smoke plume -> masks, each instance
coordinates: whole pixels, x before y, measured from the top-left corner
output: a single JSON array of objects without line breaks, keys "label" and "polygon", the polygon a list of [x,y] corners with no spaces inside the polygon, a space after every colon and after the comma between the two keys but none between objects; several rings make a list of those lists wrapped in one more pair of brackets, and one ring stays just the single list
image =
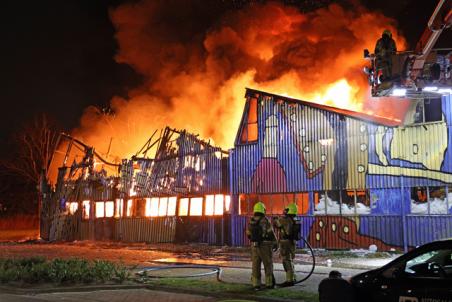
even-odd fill
[{"label": "smoke plume", "polygon": [[110,104],[114,114],[100,114],[96,108],[87,108],[74,134],[89,144],[94,145],[99,152],[106,152],[113,137],[110,153],[123,157],[132,155],[142,146],[155,129],[159,129],[167,125],[180,129],[186,129],[225,148],[232,147],[243,108],[245,87],[253,88],[306,100],[364,112],[370,108],[378,114],[396,117],[400,114],[392,106],[386,111],[387,106],[370,105],[368,86],[361,67],[366,64],[363,58],[363,48],[372,50],[383,29],[390,29],[400,49],[405,48],[405,41],[397,32],[395,22],[379,13],[371,12],[358,4],[345,8],[335,4],[304,14],[295,8],[278,3],[254,4],[241,9],[223,10],[204,6],[205,1],[168,1],[143,0],[136,3],[119,6],[110,12],[111,19],[115,27],[119,50],[115,58],[117,62],[128,64],[145,79],[142,85],[130,91],[128,98],[114,97]]}]

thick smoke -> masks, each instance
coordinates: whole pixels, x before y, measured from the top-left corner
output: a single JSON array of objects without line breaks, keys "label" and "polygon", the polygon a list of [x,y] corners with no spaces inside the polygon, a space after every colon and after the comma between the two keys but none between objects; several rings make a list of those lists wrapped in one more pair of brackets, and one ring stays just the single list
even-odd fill
[{"label": "thick smoke", "polygon": [[[335,4],[307,14],[300,13],[297,9],[277,3],[257,4],[244,8],[224,12],[203,6],[206,1],[196,1],[190,5],[185,1],[166,1],[144,0],[137,3],[123,5],[111,11],[111,19],[116,29],[116,37],[119,44],[119,51],[116,57],[117,62],[129,64],[145,79],[142,86],[130,91],[128,99],[116,97],[110,101],[115,115],[103,115],[93,108],[88,108],[82,118],[80,127],[73,133],[95,147],[100,152],[106,152],[111,138],[113,137],[110,153],[124,157],[135,153],[154,131],[168,125],[180,129],[186,129],[227,148],[232,146],[243,109],[245,86],[355,110],[366,110],[367,83],[361,69],[365,62],[362,56],[364,47],[372,50],[383,29],[387,28],[392,31],[400,49],[404,47],[404,40],[398,36],[394,21],[378,13],[371,13],[358,4],[346,9]],[[374,105],[372,110],[384,114],[397,114],[393,112],[386,113]]]}]

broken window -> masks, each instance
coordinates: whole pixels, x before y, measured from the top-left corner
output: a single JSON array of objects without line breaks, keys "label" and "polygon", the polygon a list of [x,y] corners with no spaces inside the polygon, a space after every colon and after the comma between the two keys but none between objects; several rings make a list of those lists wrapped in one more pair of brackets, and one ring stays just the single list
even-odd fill
[{"label": "broken window", "polygon": [[187,216],[188,214],[189,199],[187,198],[181,198],[179,201],[179,206],[178,215],[181,216]]},{"label": "broken window", "polygon": [[124,204],[123,199],[116,199],[116,204],[115,213],[114,217],[119,218],[117,217],[122,217],[124,212]]},{"label": "broken window", "polygon": [[159,212],[159,198],[155,198],[146,198],[146,203],[145,216],[148,217],[154,217],[158,216]]},{"label": "broken window", "polygon": [[147,211],[146,213],[147,207],[146,208],[147,202],[147,198],[143,199],[135,199],[134,201],[135,207],[131,209],[133,209],[133,211],[132,216],[141,217],[146,217]]},{"label": "broken window", "polygon": [[206,195],[205,200],[205,214],[206,216],[219,215],[223,215],[224,211],[225,204],[224,201],[225,197],[221,194],[216,194],[218,195]]},{"label": "broken window", "polygon": [[194,198],[190,198],[190,208],[189,215],[192,216],[202,216],[203,210],[203,198],[201,197],[196,197]]},{"label": "broken window", "polygon": [[424,99],[424,101],[419,101],[416,107],[414,118],[414,123],[420,123],[431,122],[442,121],[442,105],[441,98],[436,98],[432,99]]},{"label": "broken window", "polygon": [[112,201],[108,201],[106,202],[105,203],[105,217],[113,217],[114,215],[114,202]]},{"label": "broken window", "polygon": [[442,109],[441,98],[436,98],[434,99],[426,99],[424,102],[424,108],[425,114],[424,112],[425,122],[443,121],[442,120]]},{"label": "broken window", "polygon": [[451,210],[452,202],[452,197],[448,187],[433,186],[431,187],[418,187],[412,188],[411,201],[411,213],[420,215],[437,214],[448,214]]},{"label": "broken window", "polygon": [[357,213],[360,214],[369,214],[370,212],[370,206],[371,202],[370,197],[369,190],[357,190],[355,191],[356,195],[356,203]]},{"label": "broken window", "polygon": [[160,198],[159,203],[158,212],[158,216],[166,216],[167,212],[168,204],[168,198],[166,197],[162,197],[164,198]]},{"label": "broken window", "polygon": [[239,214],[244,215],[253,215],[253,209],[255,204],[260,201],[264,203],[266,207],[266,214],[281,215],[288,204],[292,203],[296,203],[298,207],[298,215],[305,214],[308,210],[309,206],[309,202],[308,193],[299,193],[295,194],[291,193],[289,194],[241,194],[239,197]]},{"label": "broken window", "polygon": [[104,202],[96,202],[95,204],[96,218],[101,218],[105,217],[105,211]]},{"label": "broken window", "polygon": [[170,197],[168,198],[167,215],[170,216],[174,216],[176,215],[176,211],[177,197]]},{"label": "broken window", "polygon": [[133,200],[131,199],[130,198],[127,202],[127,211],[126,213],[127,217],[131,217],[133,213]]},{"label": "broken window", "polygon": [[226,195],[225,198],[225,211],[227,212],[231,211],[230,210],[231,197],[228,195]]},{"label": "broken window", "polygon": [[258,140],[258,110],[257,105],[258,101],[257,98],[249,98],[247,112],[244,121],[244,125],[242,125],[242,130],[240,138],[240,143],[247,143],[254,142]]},{"label": "broken window", "polygon": [[89,219],[90,215],[90,202],[89,200],[86,200],[82,201],[82,207],[83,211],[82,215],[83,219]]},{"label": "broken window", "polygon": [[361,215],[370,214],[371,211],[370,206],[370,200],[368,190],[333,190],[329,191],[314,192],[315,208],[314,214],[319,215]]},{"label": "broken window", "polygon": [[207,195],[205,199],[206,203],[205,210],[205,215],[209,216],[214,215],[214,208],[215,196],[213,195]]},{"label": "broken window", "polygon": [[78,208],[78,202],[71,202],[66,204],[68,213],[71,215],[74,215]]},{"label": "broken window", "polygon": [[428,214],[428,203],[427,188],[425,187],[414,187],[416,188],[412,188],[411,195],[411,213],[414,214]]}]

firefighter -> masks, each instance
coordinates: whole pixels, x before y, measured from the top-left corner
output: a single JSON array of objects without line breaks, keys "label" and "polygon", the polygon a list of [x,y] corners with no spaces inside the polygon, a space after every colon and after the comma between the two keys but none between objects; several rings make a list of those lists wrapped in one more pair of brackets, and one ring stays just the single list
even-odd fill
[{"label": "firefighter", "polygon": [[281,286],[285,287],[288,286],[293,286],[296,281],[294,266],[294,259],[295,255],[296,241],[300,239],[300,225],[296,219],[296,216],[298,212],[298,208],[296,204],[292,203],[285,208],[283,212],[284,216],[280,218],[274,219],[274,225],[279,231],[279,246],[280,254],[285,272],[286,272],[286,280]]},{"label": "firefighter", "polygon": [[273,273],[273,267],[272,252],[277,250],[277,244],[275,235],[271,223],[265,216],[266,210],[264,203],[258,201],[254,206],[253,210],[254,214],[249,223],[247,231],[247,236],[251,242],[252,277],[252,285],[255,290],[259,290],[261,286],[261,262],[264,266],[265,276],[265,282],[266,288],[274,288],[275,284]]},{"label": "firefighter", "polygon": [[351,284],[346,280],[342,278],[342,274],[338,271],[333,270],[329,274],[328,278],[323,279],[320,283],[318,287],[319,297],[319,302],[353,302],[357,301],[356,296],[355,290]]},{"label": "firefighter", "polygon": [[383,31],[382,36],[377,42],[375,47],[376,65],[376,70],[382,70],[382,75],[381,82],[389,80],[392,76],[392,55],[397,52],[396,44],[392,37],[392,33],[387,29]]}]

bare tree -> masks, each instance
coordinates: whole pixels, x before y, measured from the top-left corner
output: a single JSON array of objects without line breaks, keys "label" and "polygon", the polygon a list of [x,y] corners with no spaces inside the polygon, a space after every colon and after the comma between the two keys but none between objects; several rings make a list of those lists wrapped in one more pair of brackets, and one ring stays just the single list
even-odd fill
[{"label": "bare tree", "polygon": [[17,133],[13,135],[12,142],[14,146],[14,152],[9,160],[3,160],[2,165],[8,173],[12,173],[19,176],[28,182],[38,185],[40,182],[42,172],[46,175],[55,150],[59,142],[59,132],[54,122],[49,122],[49,118],[44,114],[34,118],[31,122],[27,124]]}]

